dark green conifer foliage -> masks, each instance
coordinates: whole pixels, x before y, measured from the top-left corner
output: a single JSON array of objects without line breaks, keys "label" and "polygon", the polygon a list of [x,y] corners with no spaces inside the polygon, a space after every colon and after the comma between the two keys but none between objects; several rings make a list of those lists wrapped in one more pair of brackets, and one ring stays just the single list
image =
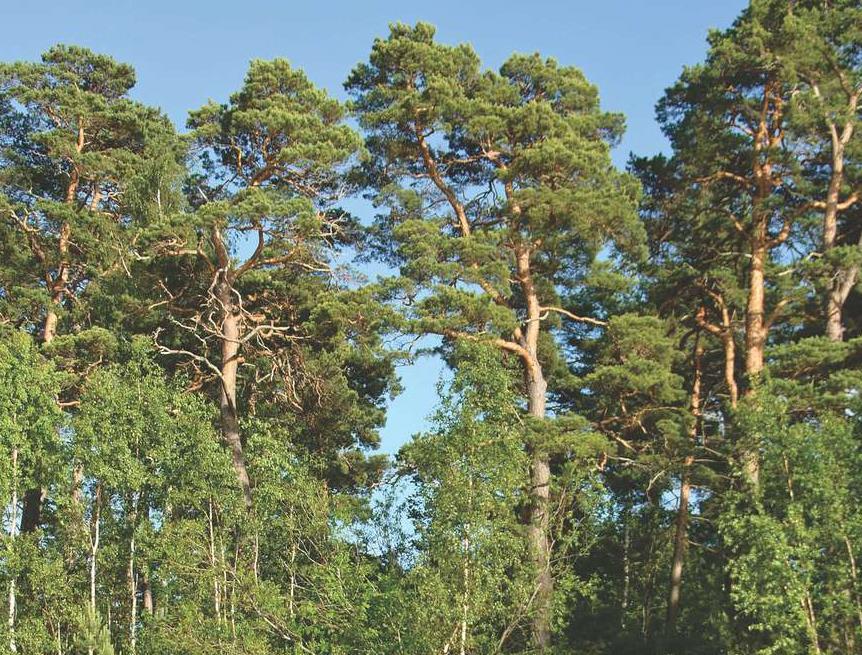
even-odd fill
[{"label": "dark green conifer foliage", "polygon": [[129,235],[135,232],[135,222],[129,211],[145,206],[158,195],[158,186],[146,189],[139,180],[153,163],[154,145],[169,148],[174,133],[170,122],[157,110],[133,101],[127,96],[136,81],[133,67],[76,46],[56,46],[44,54],[41,62],[4,64],[0,70],[0,92],[3,98],[3,152],[2,197],[6,243],[11,247],[13,238],[18,246],[4,271],[4,314],[37,332],[46,343],[57,335],[61,316],[77,327],[88,327],[80,296],[86,294],[95,278],[123,265],[130,255]]}]

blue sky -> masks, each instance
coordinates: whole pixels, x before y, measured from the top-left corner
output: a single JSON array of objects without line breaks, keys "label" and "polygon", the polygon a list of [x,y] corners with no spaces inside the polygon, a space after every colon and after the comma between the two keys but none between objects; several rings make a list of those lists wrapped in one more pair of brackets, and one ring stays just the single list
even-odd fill
[{"label": "blue sky", "polygon": [[[337,97],[345,98],[342,83],[353,66],[367,57],[374,37],[386,35],[389,22],[427,21],[436,25],[441,42],[471,42],[488,67],[497,67],[513,52],[540,52],[567,65],[578,65],[599,88],[604,108],[626,114],[628,131],[614,158],[622,166],[630,153],[651,154],[666,148],[665,142],[654,121],[654,104],[685,66],[703,59],[707,29],[727,26],[747,3],[742,0],[523,0],[437,0],[433,2],[333,0],[327,2],[191,0],[89,0],[26,2],[19,0],[0,0],[5,29],[0,44],[0,60],[36,59],[47,47],[60,42],[86,46],[136,66],[139,81],[133,95],[143,102],[160,106],[181,127],[188,111],[212,99],[221,101],[240,85],[249,59],[285,57]],[[438,361],[428,360],[400,369],[406,391],[393,403],[383,437],[384,449],[392,453],[413,433],[421,429],[436,400],[436,384],[442,371]]]}]

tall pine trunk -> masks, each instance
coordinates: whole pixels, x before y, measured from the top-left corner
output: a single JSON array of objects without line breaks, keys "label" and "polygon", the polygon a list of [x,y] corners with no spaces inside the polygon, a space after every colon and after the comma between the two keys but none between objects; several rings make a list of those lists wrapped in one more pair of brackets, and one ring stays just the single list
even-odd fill
[{"label": "tall pine trunk", "polygon": [[[764,367],[764,358],[768,327],[765,314],[765,269],[768,253],[765,217],[758,217],[752,244],[752,249],[749,270],[749,286],[746,306],[745,329],[745,370],[747,381],[745,395],[751,395],[754,390],[754,385],[761,375]],[[759,456],[755,449],[749,449],[741,453],[743,474],[746,481],[753,487],[759,486],[760,468]]]},{"label": "tall pine trunk", "polygon": [[222,280],[217,287],[217,297],[222,309],[221,340],[221,365],[220,410],[222,435],[225,445],[229,448],[237,479],[242,491],[246,507],[252,508],[252,496],[250,478],[247,470],[240,431],[236,397],[241,331],[241,320],[239,309],[235,305],[231,288],[227,280]]},{"label": "tall pine trunk", "polygon": [[[530,493],[527,530],[529,544],[535,570],[535,610],[532,627],[534,645],[540,653],[550,649],[553,590],[553,578],[551,568],[550,511],[550,456],[540,448],[530,444]],[[529,248],[522,248],[517,252],[516,261],[517,275],[526,301],[527,321],[521,341],[524,351],[523,358],[529,415],[540,420],[546,418],[547,384],[538,355],[538,348],[541,314],[541,307],[532,276]]]},{"label": "tall pine trunk", "polygon": [[764,353],[766,341],[765,298],[765,267],[767,256],[765,226],[762,226],[752,241],[752,250],[749,271],[749,285],[746,308],[745,358],[746,374],[750,382],[756,379],[762,372],[764,364]]},{"label": "tall pine trunk", "polygon": [[[550,465],[548,454],[532,446],[530,468],[530,500],[528,520],[528,537],[535,568],[536,608],[532,629],[535,646],[541,652],[549,648],[551,641],[551,609],[553,589],[553,579],[551,571],[551,551],[549,533]],[[539,420],[545,418],[547,385],[538,361],[534,360],[527,373],[528,413]]]},{"label": "tall pine trunk", "polygon": [[[51,305],[47,310],[41,334],[42,345],[50,344],[57,335],[58,323],[58,309],[63,301],[69,279],[69,268],[68,257],[71,240],[71,225],[65,220],[61,225],[58,238],[59,267],[55,277],[51,282]],[[42,507],[48,491],[42,486],[28,489],[24,492],[21,520],[21,533],[29,533],[35,531],[41,524]],[[74,205],[79,182],[78,169],[73,167],[70,181],[67,187],[64,202],[68,205]],[[84,135],[82,127],[79,131],[77,151],[82,152]]]},{"label": "tall pine trunk", "polygon": [[240,430],[237,403],[237,382],[242,332],[242,320],[241,311],[233,285],[236,280],[229,251],[221,230],[218,226],[212,226],[211,239],[218,261],[217,278],[214,285],[214,294],[221,316],[220,335],[219,335],[221,350],[219,399],[222,439],[230,451],[232,462],[247,510],[252,508],[252,495],[250,478],[247,470]]},{"label": "tall pine trunk", "polygon": [[[694,462],[694,454],[688,454],[685,458],[681,476],[679,501],[675,526],[673,559],[672,560],[666,625],[668,634],[673,634],[680,609],[683,571],[688,543],[689,513],[689,506],[691,487],[691,468]],[[702,362],[704,348],[698,334],[694,355],[694,366],[690,405],[692,424],[689,433],[691,448],[695,447],[700,424],[701,410]]]},{"label": "tall pine trunk", "polygon": [[[836,246],[837,236],[838,204],[843,168],[843,158],[836,151],[833,155],[833,168],[829,186],[827,191],[826,204],[823,219],[823,255]],[[840,295],[841,287],[839,275],[835,275],[830,284],[827,295],[826,319],[825,334],[831,341],[842,341],[844,332],[842,319],[843,305],[843,300]]]}]

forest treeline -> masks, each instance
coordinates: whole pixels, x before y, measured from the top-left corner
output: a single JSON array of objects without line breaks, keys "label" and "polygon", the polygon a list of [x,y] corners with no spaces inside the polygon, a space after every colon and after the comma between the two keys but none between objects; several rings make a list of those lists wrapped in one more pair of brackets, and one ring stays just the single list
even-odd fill
[{"label": "forest treeline", "polygon": [[[578,69],[539,54],[514,54],[496,71],[484,66],[471,46],[441,44],[430,24],[394,24],[346,78],[347,104],[336,100],[283,59],[254,60],[235,94],[191,111],[182,132],[160,110],[133,100],[134,68],[80,46],[55,45],[37,62],[0,63],[0,499],[4,508],[0,546],[0,649],[29,655],[510,654],[862,654],[862,298],[859,282],[862,259],[862,7],[858,0],[753,0],[731,27],[709,33],[704,62],[686,68],[657,104],[657,119],[670,143],[668,155],[632,156],[623,172],[610,159],[624,131],[624,116],[601,109],[598,91]],[[429,429],[409,440],[393,459],[376,452],[389,401],[400,391],[396,368],[433,350],[449,367]]]}]

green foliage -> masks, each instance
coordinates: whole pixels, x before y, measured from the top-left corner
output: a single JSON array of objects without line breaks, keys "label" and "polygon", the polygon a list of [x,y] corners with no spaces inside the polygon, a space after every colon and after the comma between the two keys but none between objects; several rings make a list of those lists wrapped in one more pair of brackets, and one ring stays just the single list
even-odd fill
[{"label": "green foliage", "polygon": [[83,299],[98,295],[99,285],[93,281],[128,260],[142,214],[159,204],[162,193],[168,198],[172,172],[178,168],[179,149],[174,129],[164,115],[127,97],[136,80],[132,67],[81,47],[58,45],[46,52],[39,63],[20,62],[0,65],[0,121],[3,127],[0,143],[0,205],[3,211],[2,240],[15,255],[0,267],[0,283],[4,289],[3,312],[40,329],[48,311],[63,314],[72,325],[88,324]]},{"label": "green foliage", "polygon": [[523,448],[523,428],[513,394],[511,375],[500,363],[498,354],[492,349],[477,346],[460,349],[459,366],[453,383],[443,393],[441,406],[434,417],[434,430],[417,436],[399,452],[399,468],[410,474],[415,486],[405,503],[416,530],[416,561],[404,577],[410,596],[400,618],[404,652],[422,652],[461,648],[478,653],[494,653],[500,643],[521,638],[529,612],[529,560],[515,508],[523,503],[528,463]]},{"label": "green foliage", "polygon": [[855,551],[862,525],[856,502],[860,480],[860,455],[857,424],[824,411],[804,420],[794,420],[788,401],[764,386],[756,399],[742,406],[736,418],[744,440],[756,444],[761,454],[763,483],[753,499],[749,494],[731,493],[726,495],[727,510],[722,514],[720,528],[728,549],[732,601],[745,622],[754,653],[776,653],[841,652],[860,637],[857,608],[859,590],[855,570]]},{"label": "green foliage", "polygon": [[[0,427],[2,450],[0,457],[4,463],[2,478],[3,497],[8,499],[13,486],[17,486],[19,493],[43,472],[55,475],[59,466],[61,445],[58,431],[63,424],[63,417],[56,404],[61,378],[54,368],[40,353],[28,336],[13,332],[4,332],[0,347],[0,384],[4,390],[0,403]],[[13,451],[17,453],[18,465],[10,467]]]},{"label": "green foliage", "polygon": [[79,648],[95,655],[114,655],[115,651],[110,639],[110,634],[106,626],[96,612],[91,609],[87,609],[84,615],[82,630],[82,635],[79,640],[78,645]]},{"label": "green foliage", "polygon": [[[635,180],[612,169],[608,150],[622,132],[622,117],[600,111],[597,92],[579,70],[538,56],[512,56],[497,72],[483,71],[478,58],[469,45],[449,46],[434,42],[434,28],[421,22],[415,26],[392,25],[389,38],[376,40],[368,62],[356,66],[346,85],[355,98],[352,107],[366,131],[371,160],[367,167],[368,183],[377,191],[376,202],[389,211],[380,215],[374,229],[386,258],[397,264],[414,289],[426,291],[411,312],[418,330],[447,334],[453,331],[508,336],[519,324],[524,301],[515,253],[526,252],[542,304],[560,305],[561,295],[575,293],[587,279],[601,249],[610,247],[640,257],[644,233],[632,210],[639,193]],[[441,200],[449,213],[440,215]]]},{"label": "green foliage", "polygon": [[[624,132],[624,117],[602,110],[598,91],[579,69],[537,54],[514,54],[496,70],[486,70],[472,46],[440,44],[430,24],[393,24],[346,80],[351,102],[343,105],[282,59],[253,61],[238,92],[191,112],[183,138],[160,111],[132,100],[133,67],[80,47],[57,45],[35,62],[0,63],[0,493],[3,498],[0,641],[10,652],[137,655],[594,654],[855,654],[862,643],[862,517],[860,248],[862,12],[856,0],[753,0],[728,29],[711,31],[705,61],[686,68],[657,105],[658,120],[673,147],[669,156],[632,157],[629,173],[615,169],[609,154]],[[377,451],[389,401],[400,389],[394,366],[415,353],[398,348],[409,340],[441,355],[454,375],[441,379],[430,427],[404,445],[393,460]],[[395,274],[370,283],[351,266],[374,258]],[[375,218],[350,214],[358,193],[374,201]],[[238,459],[251,480],[244,494],[237,486]]]}]

